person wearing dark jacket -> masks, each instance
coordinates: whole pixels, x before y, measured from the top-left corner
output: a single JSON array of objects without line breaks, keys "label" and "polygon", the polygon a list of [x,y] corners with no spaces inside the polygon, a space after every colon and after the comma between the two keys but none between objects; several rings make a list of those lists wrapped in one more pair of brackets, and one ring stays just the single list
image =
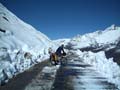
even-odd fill
[{"label": "person wearing dark jacket", "polygon": [[64,45],[63,44],[59,47],[58,48],[56,51],[56,55],[59,57],[63,55],[64,54],[66,54],[64,50]]}]

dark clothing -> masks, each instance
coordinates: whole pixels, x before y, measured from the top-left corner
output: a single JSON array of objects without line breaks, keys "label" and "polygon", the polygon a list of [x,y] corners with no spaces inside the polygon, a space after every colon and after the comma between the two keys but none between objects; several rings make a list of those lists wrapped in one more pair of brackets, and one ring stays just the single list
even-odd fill
[{"label": "dark clothing", "polygon": [[56,51],[56,53],[59,57],[60,56],[64,53],[65,53],[63,47],[61,45]]}]

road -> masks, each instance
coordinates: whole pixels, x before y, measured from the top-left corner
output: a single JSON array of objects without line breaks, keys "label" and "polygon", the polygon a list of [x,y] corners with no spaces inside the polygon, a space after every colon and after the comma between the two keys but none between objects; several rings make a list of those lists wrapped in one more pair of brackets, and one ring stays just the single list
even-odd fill
[{"label": "road", "polygon": [[23,73],[20,74],[15,77],[9,81],[6,85],[2,86],[0,86],[0,90],[118,90],[118,89],[114,84],[110,83],[107,82],[107,79],[98,72],[90,65],[84,63],[81,59],[74,55],[70,55],[67,59],[68,59],[68,63],[66,65],[62,65],[58,70],[56,76],[57,77],[52,77],[53,75],[53,73],[49,73],[43,74],[42,70],[47,66],[48,67],[53,67],[52,71],[53,69],[57,67],[55,66],[51,66],[49,62],[47,61],[45,61],[36,65]]}]

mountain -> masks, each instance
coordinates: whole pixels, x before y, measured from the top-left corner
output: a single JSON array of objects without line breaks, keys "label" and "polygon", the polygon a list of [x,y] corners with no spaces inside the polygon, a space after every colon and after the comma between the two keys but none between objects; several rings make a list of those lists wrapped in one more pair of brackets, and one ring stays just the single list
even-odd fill
[{"label": "mountain", "polygon": [[38,48],[40,49],[44,48],[50,44],[52,44],[50,39],[42,33],[36,30],[35,28],[19,19],[19,18],[12,13],[8,10],[1,4],[0,5],[0,44],[1,42],[0,47],[4,47],[8,48],[12,50],[18,48],[23,48],[24,45],[26,45],[30,48],[32,49],[36,47],[40,47]]},{"label": "mountain", "polygon": [[110,43],[112,47],[113,45],[111,44],[115,44],[115,45],[119,42],[120,36],[120,27],[119,27],[112,25],[112,26],[108,28],[103,31],[98,31],[91,33],[90,33],[83,35],[79,35],[71,39],[70,43],[74,45],[74,49],[77,48],[81,49],[86,48],[93,47],[91,48],[96,48],[101,47],[106,45],[110,45]]},{"label": "mountain", "polygon": [[120,59],[119,53],[120,55],[120,27],[113,25],[109,27],[102,31],[97,31],[92,33],[88,33],[84,35],[78,35],[72,38],[69,43],[68,42],[67,48],[72,49],[78,49],[82,51],[90,51],[94,52],[105,51],[106,57],[109,58],[113,57],[115,62],[118,62],[116,63],[120,64],[120,60],[119,57]]},{"label": "mountain", "polygon": [[8,79],[12,78],[15,75],[29,68],[33,65],[39,62],[40,62],[49,56],[48,53],[48,48],[53,45],[52,41],[45,35],[42,33],[36,30],[35,28],[28,24],[23,21],[16,16],[0,3],[0,83],[1,85],[8,81]]}]

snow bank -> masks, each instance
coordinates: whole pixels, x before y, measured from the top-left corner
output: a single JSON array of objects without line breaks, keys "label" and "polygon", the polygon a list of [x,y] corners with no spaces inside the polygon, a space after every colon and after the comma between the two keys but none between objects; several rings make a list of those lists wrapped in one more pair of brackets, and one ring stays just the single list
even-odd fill
[{"label": "snow bank", "polygon": [[40,62],[41,62],[49,57],[49,56],[48,54],[44,55],[46,54],[39,54],[33,55],[32,53],[23,51],[24,50],[18,50],[20,51],[16,50],[11,52],[9,50],[9,52],[5,50],[6,51],[0,50],[0,83],[1,85],[8,82],[8,80],[12,78],[13,76],[23,72],[31,67],[36,64]]},{"label": "snow bank", "polygon": [[105,55],[104,51],[98,52],[99,53],[95,53],[88,51],[90,52],[83,52],[83,53],[79,50],[73,52],[78,55],[79,55],[79,56],[84,62],[89,64],[92,65],[93,65],[94,69],[96,69],[98,71],[109,80],[107,81],[113,83],[116,85],[120,88],[120,67],[117,65],[118,64],[113,61],[113,58],[111,58],[107,59]]},{"label": "snow bank", "polygon": [[37,63],[42,61],[43,60],[47,59],[49,57],[48,50],[49,47],[55,47],[52,42],[47,36],[40,32],[35,29],[35,28],[28,24],[24,22],[15,15],[12,13],[0,3],[0,84],[4,84],[2,83],[9,81],[7,80],[11,78],[15,75],[24,71],[32,66]]}]

